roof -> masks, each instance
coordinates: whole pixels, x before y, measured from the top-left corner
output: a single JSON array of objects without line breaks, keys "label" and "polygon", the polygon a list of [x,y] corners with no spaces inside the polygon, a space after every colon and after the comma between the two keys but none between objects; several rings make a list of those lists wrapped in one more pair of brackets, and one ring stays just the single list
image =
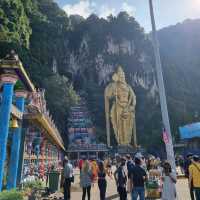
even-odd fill
[{"label": "roof", "polygon": [[181,139],[191,139],[196,137],[200,137],[200,122],[195,123],[190,124],[180,127],[179,126],[180,135]]},{"label": "roof", "polygon": [[21,62],[18,58],[17,55],[12,55],[14,56],[8,56],[0,61],[0,74],[9,73],[16,74],[22,82],[27,90],[31,92],[35,91],[35,88],[29,77],[24,68]]},{"label": "roof", "polygon": [[31,120],[40,125],[40,127],[41,127],[45,130],[46,134],[47,137],[58,147],[65,151],[65,149],[62,138],[61,138],[60,134],[56,128],[51,125],[48,119],[44,114],[40,113],[34,113],[36,114],[30,113],[32,114],[25,114],[25,119]]}]

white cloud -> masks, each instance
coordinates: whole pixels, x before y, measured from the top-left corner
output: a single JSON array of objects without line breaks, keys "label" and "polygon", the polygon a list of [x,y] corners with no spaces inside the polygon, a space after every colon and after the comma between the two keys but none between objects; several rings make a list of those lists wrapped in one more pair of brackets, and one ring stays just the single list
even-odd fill
[{"label": "white cloud", "polygon": [[112,14],[113,16],[117,14],[117,12],[115,8],[110,7],[107,5],[102,5],[100,8],[99,12],[98,13],[99,17],[102,18],[106,18],[110,15]]},{"label": "white cloud", "polygon": [[90,3],[90,1],[88,0],[80,0],[78,3],[74,4],[66,4],[63,8],[64,11],[69,15],[77,14],[83,16],[81,17],[87,18],[90,14],[94,12],[94,9],[95,3]]},{"label": "white cloud", "polygon": [[123,2],[120,7],[122,8],[120,9],[119,7],[117,8],[107,4],[100,5],[95,2],[96,1],[90,0],[78,0],[80,1],[74,4],[65,4],[67,5],[63,6],[63,10],[69,15],[77,14],[83,16],[81,17],[87,18],[90,14],[95,13],[101,18],[106,18],[110,15],[116,16],[120,11],[126,11],[128,14],[133,16],[134,15],[136,11],[135,7],[131,5],[126,2]]},{"label": "white cloud", "polygon": [[136,8],[134,6],[130,5],[126,2],[125,1],[122,5],[122,11],[126,11],[129,15],[133,16],[135,14],[136,10]]}]

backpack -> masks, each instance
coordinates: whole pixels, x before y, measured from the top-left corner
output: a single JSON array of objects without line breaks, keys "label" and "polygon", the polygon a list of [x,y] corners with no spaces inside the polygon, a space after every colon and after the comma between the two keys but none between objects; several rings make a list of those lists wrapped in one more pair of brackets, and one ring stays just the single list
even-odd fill
[{"label": "backpack", "polygon": [[125,186],[127,181],[127,177],[125,172],[123,168],[123,167],[120,166],[117,170],[117,178],[118,176],[117,183],[118,187],[124,187]]}]

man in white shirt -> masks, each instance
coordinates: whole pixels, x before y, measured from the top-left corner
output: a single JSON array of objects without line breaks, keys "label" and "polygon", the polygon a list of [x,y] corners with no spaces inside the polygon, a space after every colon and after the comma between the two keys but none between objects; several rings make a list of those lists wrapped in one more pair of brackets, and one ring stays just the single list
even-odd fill
[{"label": "man in white shirt", "polygon": [[70,200],[71,194],[70,196],[71,190],[71,183],[73,180],[72,181],[73,177],[73,166],[70,164],[67,156],[65,156],[64,174],[64,200]]}]

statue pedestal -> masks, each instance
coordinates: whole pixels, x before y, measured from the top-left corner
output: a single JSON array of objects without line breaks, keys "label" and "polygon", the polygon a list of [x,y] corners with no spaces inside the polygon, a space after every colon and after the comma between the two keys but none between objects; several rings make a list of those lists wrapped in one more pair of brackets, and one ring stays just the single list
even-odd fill
[{"label": "statue pedestal", "polygon": [[120,154],[133,154],[138,150],[136,149],[130,145],[118,145],[117,148],[117,153]]}]

